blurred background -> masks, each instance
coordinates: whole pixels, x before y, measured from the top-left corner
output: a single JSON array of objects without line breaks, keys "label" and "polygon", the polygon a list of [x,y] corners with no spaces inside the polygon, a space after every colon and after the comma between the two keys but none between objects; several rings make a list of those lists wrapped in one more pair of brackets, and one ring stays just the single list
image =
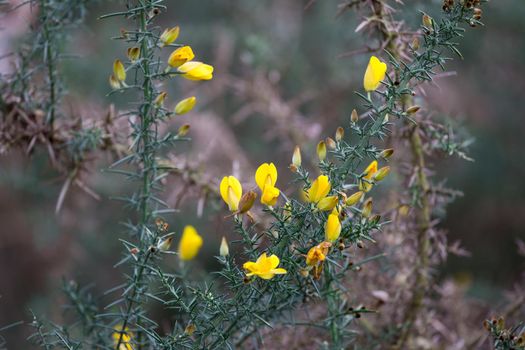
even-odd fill
[{"label": "blurred background", "polygon": [[[169,104],[194,94],[199,101],[194,111],[171,122],[174,128],[187,121],[192,125],[192,142],[170,152],[170,159],[189,170],[166,183],[166,200],[182,212],[166,217],[172,230],[178,232],[186,224],[194,224],[205,238],[205,245],[198,262],[206,267],[212,267],[221,237],[230,233],[221,218],[224,213],[216,200],[205,200],[203,216],[198,216],[203,199],[201,182],[215,189],[221,177],[234,172],[246,183],[252,183],[253,170],[262,162],[271,161],[277,163],[283,188],[292,177],[287,169],[294,145],[301,145],[304,158],[314,158],[314,147],[320,139],[333,134],[337,126],[347,124],[351,110],[360,104],[353,92],[360,89],[369,54],[352,54],[366,43],[366,37],[354,31],[361,19],[353,10],[337,14],[341,1],[273,0],[248,1],[210,0],[202,1],[168,1],[168,11],[159,15],[160,27],[181,26],[180,43],[190,43],[198,59],[215,65],[214,80],[205,84],[177,80],[162,87],[168,94]],[[464,59],[451,61],[448,68],[458,74],[439,79],[438,86],[427,90],[432,109],[449,116],[475,140],[468,155],[475,160],[470,163],[458,158],[432,159],[436,179],[464,193],[450,207],[440,226],[449,232],[449,242],[459,240],[471,257],[450,256],[437,273],[440,278],[456,278],[468,283],[470,297],[490,301],[497,300],[520,279],[525,262],[518,252],[518,239],[525,240],[525,137],[525,115],[522,104],[525,88],[525,8],[521,0],[498,0],[484,4],[483,12],[484,27],[468,30],[460,46]],[[121,257],[119,238],[125,236],[124,222],[132,214],[111,197],[130,194],[136,185],[104,171],[111,162],[107,157],[94,155],[86,182],[101,198],[97,201],[75,186],[67,194],[61,213],[55,215],[55,205],[64,181],[49,165],[45,152],[35,152],[29,160],[21,149],[0,155],[0,325],[31,318],[30,311],[59,318],[63,298],[59,290],[63,279],[91,285],[97,295],[121,281],[121,270],[111,268]],[[100,15],[121,9],[121,2],[93,2],[89,9],[85,25],[70,32],[72,39],[65,51],[77,55],[63,65],[69,93],[64,102],[68,114],[102,119],[112,102],[119,111],[131,109],[132,93],[108,95],[109,87],[107,81],[114,58],[125,58],[126,43],[110,40],[130,24],[120,19],[99,20]],[[29,11],[18,11],[0,16],[0,56],[17,47],[33,14]],[[431,14],[440,12],[441,2],[407,0],[398,15],[414,27],[419,25],[421,9]],[[8,344],[18,344],[25,333],[14,331],[7,334]],[[179,185],[189,177],[196,179],[193,187],[182,189]],[[4,74],[13,68],[4,57],[0,66]],[[187,151],[190,155],[188,161],[178,158]]]}]

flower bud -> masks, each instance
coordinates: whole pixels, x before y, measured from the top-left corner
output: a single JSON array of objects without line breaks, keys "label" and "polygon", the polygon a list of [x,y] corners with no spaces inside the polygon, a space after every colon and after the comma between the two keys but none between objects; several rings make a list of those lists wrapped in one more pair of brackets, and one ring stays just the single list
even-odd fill
[{"label": "flower bud", "polygon": [[335,140],[338,142],[341,141],[344,136],[344,129],[342,127],[338,127],[336,130],[335,136]]},{"label": "flower bud", "polygon": [[420,110],[420,106],[416,105],[409,107],[406,111],[407,115],[412,115],[416,113],[416,112]]},{"label": "flower bud", "polygon": [[346,205],[349,206],[355,205],[361,199],[364,194],[364,192],[362,191],[358,191],[347,198],[345,202]]},{"label": "flower bud", "polygon": [[380,181],[382,180],[389,174],[390,170],[390,166],[387,166],[383,167],[378,170],[373,177],[374,181]]},{"label": "flower bud", "polygon": [[379,157],[386,159],[390,158],[393,155],[394,151],[392,148],[390,148],[382,151],[379,155]]},{"label": "flower bud", "polygon": [[184,137],[182,136],[184,136],[189,132],[190,126],[189,124],[185,124],[180,127],[179,126],[178,132],[178,136]]},{"label": "flower bud", "polygon": [[133,62],[137,60],[140,56],[140,48],[138,47],[131,47],[127,49],[127,55],[129,60]]},{"label": "flower bud", "polygon": [[433,25],[433,21],[432,17],[428,16],[429,15],[424,14],[422,18],[422,21],[423,25],[429,29],[432,29]]},{"label": "flower bud", "polygon": [[332,138],[328,137],[325,140],[325,142],[328,148],[333,149],[337,148],[336,147],[336,144],[334,140]]},{"label": "flower bud", "polygon": [[220,243],[220,248],[219,253],[220,251],[220,256],[225,257],[229,255],[229,247],[227,241],[225,237],[222,237],[221,244]]},{"label": "flower bud", "polygon": [[401,204],[398,209],[398,213],[402,216],[406,216],[408,215],[410,210],[410,206],[409,206],[405,204]]},{"label": "flower bud", "polygon": [[194,324],[191,323],[187,325],[185,329],[184,333],[189,336],[193,335],[194,331],[195,333],[196,327]]},{"label": "flower bud", "polygon": [[355,123],[359,120],[359,116],[356,110],[357,109],[353,109],[352,113],[351,114],[351,120],[354,124]]},{"label": "flower bud", "polygon": [[178,115],[181,115],[187,113],[192,110],[196,103],[196,97],[193,96],[182,100],[178,102],[174,109],[174,113]]},{"label": "flower bud", "polygon": [[157,245],[157,249],[161,251],[166,251],[170,249],[173,240],[173,236],[170,236],[165,239],[161,241],[159,241]]},{"label": "flower bud", "polygon": [[176,27],[170,28],[165,29],[163,33],[162,33],[160,37],[161,45],[162,46],[170,45],[172,43],[177,39],[179,35],[180,29],[177,25]]},{"label": "flower bud", "polygon": [[366,218],[368,218],[370,215],[372,210],[373,204],[372,198],[368,198],[365,202],[362,208],[362,216]]},{"label": "flower bud", "polygon": [[123,63],[119,60],[118,59],[114,61],[113,66],[113,74],[116,79],[120,82],[124,82],[126,79],[126,72]]},{"label": "flower bud", "polygon": [[155,98],[154,102],[155,106],[160,107],[162,107],[164,103],[165,98],[167,95],[167,93],[166,92],[162,92]]},{"label": "flower bud", "polygon": [[317,153],[319,160],[320,161],[324,161],[326,158],[327,150],[325,141],[320,141],[317,146]]},{"label": "flower bud", "polygon": [[292,160],[292,164],[297,168],[301,167],[302,161],[301,154],[299,146],[296,146],[293,153]]},{"label": "flower bud", "polygon": [[417,51],[420,47],[420,42],[418,38],[416,37],[415,36],[412,42],[411,46],[414,51]]}]

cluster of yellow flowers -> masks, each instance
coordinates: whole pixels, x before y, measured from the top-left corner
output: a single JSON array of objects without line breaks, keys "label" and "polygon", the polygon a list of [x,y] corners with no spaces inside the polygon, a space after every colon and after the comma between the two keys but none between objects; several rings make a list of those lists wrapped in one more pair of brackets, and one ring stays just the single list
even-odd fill
[{"label": "cluster of yellow flowers", "polygon": [[[214,70],[213,66],[197,61],[193,61],[195,56],[190,46],[181,46],[174,50],[170,55],[168,59],[168,66],[165,72],[171,76],[176,75],[180,75],[189,80],[199,81],[212,79]],[[109,84],[115,90],[127,87],[126,80],[126,68],[120,59],[116,59],[113,64],[113,72],[109,78]],[[178,26],[172,28],[168,28],[160,35],[158,44],[161,48],[172,44],[178,38],[180,30]],[[173,113],[179,115],[187,113],[192,110],[195,105],[197,100],[195,96],[191,96],[178,102],[174,108]],[[141,47],[131,47],[127,49],[127,56],[131,63],[131,68],[141,60]],[[163,106],[167,93],[161,91],[154,100],[155,107],[159,108]],[[184,134],[185,130],[181,130],[180,134]],[[177,70],[172,72],[172,67]]]},{"label": "cluster of yellow flowers", "polygon": [[[304,193],[304,199],[311,204],[313,209],[330,212],[324,225],[325,237],[324,241],[311,248],[305,256],[307,267],[305,271],[313,270],[314,277],[319,279],[322,269],[322,265],[334,242],[338,240],[342,229],[342,225],[340,220],[341,212],[345,207],[354,205],[361,201],[365,193],[372,189],[373,184],[385,178],[391,169],[387,166],[378,170],[378,162],[374,160],[370,163],[361,176],[359,183],[359,191],[349,196],[344,193],[331,193],[332,189],[328,176],[324,175],[318,176]],[[248,213],[253,205],[257,195],[252,190],[243,195],[242,186],[237,178],[231,175],[223,178],[220,184],[220,195],[233,215]],[[255,175],[255,182],[261,192],[261,203],[271,208],[276,205],[280,192],[276,185],[278,174],[274,163],[263,163],[257,169]],[[277,256],[264,253],[255,262],[249,261],[243,264],[243,268],[247,271],[246,277],[256,276],[265,279],[270,279],[279,274],[287,274],[286,269],[278,268],[280,261]],[[365,73],[363,82],[365,90],[369,92],[377,89],[386,75],[387,65],[376,57],[372,55]],[[317,153],[319,161],[323,162],[327,155],[327,145],[334,149],[336,142],[341,140],[344,134],[344,128],[338,128],[335,135],[336,141],[330,138],[319,143],[317,147]],[[302,161],[300,149],[297,145],[293,153],[290,169],[295,172],[301,165]],[[370,197],[364,204],[361,213],[364,217],[368,217],[372,209],[372,201]],[[224,239],[221,245],[221,256],[223,251],[227,245]]]}]

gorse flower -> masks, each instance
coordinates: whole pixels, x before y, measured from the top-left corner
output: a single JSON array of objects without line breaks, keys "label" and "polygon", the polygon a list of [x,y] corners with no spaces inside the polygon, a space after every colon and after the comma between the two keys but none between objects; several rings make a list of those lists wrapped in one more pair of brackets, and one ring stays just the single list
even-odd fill
[{"label": "gorse flower", "polygon": [[193,96],[182,100],[177,103],[174,109],[174,113],[178,115],[181,115],[187,113],[192,110],[195,105],[197,100],[196,97]]},{"label": "gorse flower", "polygon": [[342,228],[341,225],[339,218],[339,213],[337,209],[333,209],[333,210],[328,217],[328,218],[325,225],[325,239],[330,242],[332,242],[336,241],[339,237]]},{"label": "gorse flower", "polygon": [[362,191],[367,192],[371,190],[373,186],[372,182],[371,184],[372,179],[378,170],[378,162],[374,159],[367,167],[363,173],[362,179],[359,184],[359,189]]},{"label": "gorse flower", "polygon": [[124,329],[122,329],[122,325],[118,325],[113,328],[114,330],[112,336],[114,343],[115,347],[116,346],[120,343],[119,348],[118,350],[134,350],[134,349],[131,344],[133,334],[129,331],[127,327]]},{"label": "gorse flower", "polygon": [[269,206],[273,206],[276,202],[280,193],[279,189],[275,187],[278,175],[276,167],[273,163],[264,163],[260,165],[255,174],[255,181],[257,185],[260,189],[262,193],[261,198],[261,203]]},{"label": "gorse flower", "polygon": [[329,242],[323,242],[311,248],[308,252],[306,256],[306,264],[309,266],[314,266],[318,265],[324,261],[328,252],[329,248],[333,245]]},{"label": "gorse flower", "polygon": [[345,201],[345,205],[350,206],[351,206],[355,204],[361,199],[364,194],[364,192],[363,191],[359,191],[349,196]]},{"label": "gorse flower", "polygon": [[328,211],[332,210],[337,205],[338,201],[338,196],[327,196],[331,189],[331,185],[326,175],[320,175],[312,184],[310,188],[307,192],[308,201],[315,204],[319,210]]},{"label": "gorse flower", "polygon": [[140,48],[138,47],[131,47],[127,49],[127,55],[130,60],[131,61],[133,62],[137,60],[140,56]]},{"label": "gorse flower", "polygon": [[230,211],[234,212],[238,210],[239,201],[242,195],[242,187],[238,179],[233,176],[227,176],[222,179],[220,186],[220,193],[222,198],[228,206]]},{"label": "gorse flower", "polygon": [[180,32],[180,29],[177,25],[176,27],[170,28],[165,29],[161,35],[159,39],[161,43],[161,47],[168,45],[169,45],[175,41],[178,37]]},{"label": "gorse flower", "polygon": [[192,60],[195,56],[190,46],[185,46],[178,48],[171,53],[168,59],[168,64],[172,67],[176,68],[182,65],[187,62]]},{"label": "gorse flower", "polygon": [[257,260],[255,263],[250,261],[243,264],[243,268],[247,271],[246,276],[250,277],[255,276],[268,280],[272,278],[278,274],[285,274],[288,272],[282,268],[277,268],[280,262],[279,258],[275,255],[268,256],[264,252]]},{"label": "gorse flower", "polygon": [[203,243],[202,237],[197,233],[196,229],[192,226],[189,225],[184,228],[182,236],[179,245],[178,249],[179,255],[181,260],[187,261],[188,260],[192,260],[198,253]]},{"label": "gorse flower", "polygon": [[379,87],[380,83],[385,77],[387,69],[386,63],[382,62],[375,56],[371,56],[370,60],[365,73],[363,82],[365,91],[375,91]]},{"label": "gorse flower", "polygon": [[119,60],[118,59],[114,61],[113,66],[113,74],[116,79],[120,82],[125,82],[126,78],[126,71],[123,63]]},{"label": "gorse flower", "polygon": [[178,70],[185,79],[198,81],[199,80],[208,80],[212,79],[213,75],[213,70],[214,70],[213,66],[201,62],[195,61],[190,61],[181,65]]}]

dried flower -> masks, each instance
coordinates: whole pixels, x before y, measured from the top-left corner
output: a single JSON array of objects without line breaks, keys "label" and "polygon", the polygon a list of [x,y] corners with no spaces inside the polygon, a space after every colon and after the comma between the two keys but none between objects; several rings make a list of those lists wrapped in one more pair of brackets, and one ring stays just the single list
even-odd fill
[{"label": "dried flower", "polygon": [[342,140],[344,136],[344,128],[342,127],[338,127],[336,130],[335,136],[335,140],[338,142]]},{"label": "dried flower", "polygon": [[167,94],[166,92],[162,92],[158,94],[154,101],[154,104],[158,107],[162,107],[164,103],[165,97],[166,99]]},{"label": "dried flower", "polygon": [[161,47],[172,44],[179,36],[180,29],[177,25],[176,27],[168,28],[164,30],[159,39],[161,42]]},{"label": "dried flower", "polygon": [[129,60],[133,62],[137,60],[140,56],[140,48],[138,47],[131,47],[127,49],[127,55]]}]

